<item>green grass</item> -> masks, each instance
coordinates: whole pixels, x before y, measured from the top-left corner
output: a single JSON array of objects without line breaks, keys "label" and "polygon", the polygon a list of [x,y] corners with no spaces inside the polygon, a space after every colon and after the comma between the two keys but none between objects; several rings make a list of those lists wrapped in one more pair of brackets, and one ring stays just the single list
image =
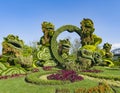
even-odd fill
[{"label": "green grass", "polygon": [[112,68],[106,67],[96,66],[91,69],[94,69],[101,70],[104,72],[97,73],[83,72],[82,73],[82,74],[94,77],[98,78],[111,79],[120,81],[120,69],[118,68]]},{"label": "green grass", "polygon": [[[70,90],[70,93],[75,93],[73,92],[75,89],[82,88],[90,88],[98,85],[98,82],[97,82],[93,80],[84,79],[84,80],[77,82],[67,84],[61,85],[38,85],[30,83],[27,83],[25,80],[25,76],[23,76],[21,77],[8,79],[4,80],[0,80],[0,93],[55,93],[55,90],[58,89],[66,89]],[[111,70],[111,68],[95,67],[96,69],[100,69],[105,71],[103,73],[99,73],[99,74],[108,76],[112,75],[115,76],[115,77],[120,75],[120,70]],[[120,89],[119,87],[117,88],[118,87],[113,87],[117,92],[115,93],[120,93]],[[41,69],[40,70],[41,72],[45,72]]]},{"label": "green grass", "polygon": [[72,91],[78,88],[85,87],[87,88],[92,87],[98,85],[98,83],[90,80],[86,80],[88,79],[82,81],[69,84],[63,85],[37,85],[29,83],[27,83],[24,81],[24,77],[18,77],[20,78],[15,78],[4,80],[0,80],[0,93],[55,93],[55,89],[69,89],[71,92],[72,93],[74,92]]}]

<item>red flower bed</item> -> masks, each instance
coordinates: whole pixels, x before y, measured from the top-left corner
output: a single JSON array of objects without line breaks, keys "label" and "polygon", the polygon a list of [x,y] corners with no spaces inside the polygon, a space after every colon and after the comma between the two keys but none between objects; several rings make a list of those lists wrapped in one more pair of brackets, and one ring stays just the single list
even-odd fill
[{"label": "red flower bed", "polygon": [[25,74],[14,74],[12,75],[0,76],[0,79],[5,79],[18,77],[27,75]]},{"label": "red flower bed", "polygon": [[104,72],[102,70],[98,70],[94,69],[95,70],[82,70],[82,72],[88,72],[93,73],[97,73]]},{"label": "red flower bed", "polygon": [[48,76],[47,79],[52,80],[60,80],[64,81],[68,80],[72,82],[83,80],[83,77],[79,76],[78,75],[75,71],[71,70],[61,70],[59,71],[57,72],[59,73],[53,74]]},{"label": "red flower bed", "polygon": [[44,66],[43,69],[44,70],[49,71],[50,69],[51,71],[53,67],[51,66]]}]

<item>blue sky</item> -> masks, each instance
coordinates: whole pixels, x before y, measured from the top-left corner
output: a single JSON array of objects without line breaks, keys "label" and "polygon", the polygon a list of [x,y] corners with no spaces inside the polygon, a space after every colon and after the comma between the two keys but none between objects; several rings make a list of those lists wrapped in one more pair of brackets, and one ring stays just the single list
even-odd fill
[{"label": "blue sky", "polygon": [[[93,20],[95,28],[95,32],[94,33],[103,38],[103,43],[108,42],[116,46],[120,45],[120,28],[119,30],[120,24],[120,0],[0,0],[0,43],[2,43],[3,39],[3,37],[5,37],[9,34],[11,34],[18,35],[21,40],[22,38],[25,42],[25,43],[29,45],[31,43],[29,42],[38,41],[43,34],[41,28],[41,23],[44,21],[52,22],[55,26],[55,29],[57,29],[63,25],[70,24],[75,25],[79,27],[80,25],[80,21],[84,18],[89,18]],[[74,34],[64,34],[60,37],[69,37],[78,38],[77,34],[76,33]],[[2,48],[0,44],[0,52]]]}]

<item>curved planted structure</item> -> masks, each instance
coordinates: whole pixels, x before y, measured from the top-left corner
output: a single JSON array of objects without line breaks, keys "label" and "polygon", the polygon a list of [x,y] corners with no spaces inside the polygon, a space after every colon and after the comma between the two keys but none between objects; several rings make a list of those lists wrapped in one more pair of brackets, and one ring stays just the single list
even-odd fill
[{"label": "curved planted structure", "polygon": [[76,32],[79,36],[81,31],[79,30],[81,29],[77,27],[72,25],[66,25],[64,26],[63,26],[56,30],[52,38],[51,43],[51,49],[54,56],[57,60],[58,62],[63,63],[66,61],[59,55],[58,50],[58,44],[56,38],[57,40],[58,35],[65,31],[72,32]]}]

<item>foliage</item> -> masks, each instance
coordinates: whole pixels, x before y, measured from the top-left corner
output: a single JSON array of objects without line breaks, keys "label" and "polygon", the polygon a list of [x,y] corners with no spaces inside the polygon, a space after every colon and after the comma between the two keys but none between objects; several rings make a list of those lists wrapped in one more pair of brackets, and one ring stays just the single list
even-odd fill
[{"label": "foliage", "polygon": [[80,22],[81,26],[81,35],[80,33],[81,38],[81,42],[82,46],[86,45],[90,45],[94,43],[93,33],[95,29],[94,30],[94,25],[91,19],[85,19],[85,18]]},{"label": "foliage", "polygon": [[104,43],[103,48],[105,51],[104,59],[105,58],[107,58],[112,59],[113,57],[113,55],[111,51],[110,53],[111,47],[112,45],[108,43]]},{"label": "foliage", "polygon": [[6,68],[8,67],[4,64],[0,62],[0,71],[8,69]]},{"label": "foliage", "polygon": [[26,71],[22,68],[14,67],[5,65],[5,64],[0,62],[0,75],[2,76],[6,76],[16,74],[26,74]]},{"label": "foliage", "polygon": [[99,85],[88,89],[84,88],[79,88],[75,90],[75,93],[115,93],[112,89],[108,84],[100,83]]},{"label": "foliage", "polygon": [[11,34],[10,34],[6,37],[4,37],[4,41],[2,43],[2,54],[11,55],[17,56],[21,54],[22,52],[22,50],[21,50],[24,44],[25,43],[21,40],[20,40],[18,36],[15,36]]},{"label": "foliage", "polygon": [[72,70],[61,70],[59,71],[58,72],[58,73],[47,76],[47,79],[50,80],[58,80],[67,81],[68,80],[72,82],[79,81],[83,80],[83,77],[79,76],[78,76],[76,72]]},{"label": "foliage", "polygon": [[[71,44],[70,43],[69,39],[63,39],[65,40],[60,40],[58,44],[58,50],[59,56],[60,54],[63,58],[67,58],[68,57]],[[66,55],[67,57],[63,57],[63,55]]]},{"label": "foliage", "polygon": [[26,57],[31,56],[32,52],[32,48],[26,45],[25,46],[24,44],[23,49],[22,55]]},{"label": "foliage", "polygon": [[10,67],[5,70],[1,72],[2,77],[3,76],[15,74],[26,74],[26,71],[20,68],[14,67]]},{"label": "foliage", "polygon": [[56,66],[56,63],[53,57],[49,48],[50,47],[42,46],[41,45],[40,49],[37,54],[38,62],[40,63],[37,63],[41,66]]},{"label": "foliage", "polygon": [[32,67],[32,65],[33,57],[31,56],[22,57],[24,56],[18,56],[18,64],[22,65],[20,66],[24,68],[28,68]]},{"label": "foliage", "polygon": [[98,73],[103,72],[103,71],[95,69],[91,69],[93,70],[82,70],[82,72],[87,72],[94,73]]},{"label": "foliage", "polygon": [[32,52],[32,48],[24,44],[23,40],[20,40],[18,36],[15,36],[11,34],[10,34],[6,37],[5,37],[3,42],[2,43],[3,48],[1,49],[3,50],[2,53],[2,57],[0,58],[0,62],[2,62],[6,64],[8,63],[11,67],[12,66],[20,67],[20,66],[25,68],[32,67],[32,63],[33,59],[31,58],[32,54],[31,56]]}]

